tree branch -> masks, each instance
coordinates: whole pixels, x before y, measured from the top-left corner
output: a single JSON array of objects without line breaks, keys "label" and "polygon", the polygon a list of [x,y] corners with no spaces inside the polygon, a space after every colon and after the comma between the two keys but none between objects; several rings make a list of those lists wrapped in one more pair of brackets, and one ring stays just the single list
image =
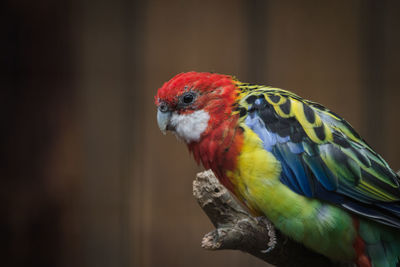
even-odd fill
[{"label": "tree branch", "polygon": [[327,258],[319,254],[313,252],[302,245],[286,237],[282,234],[264,217],[260,217],[256,218],[249,214],[223,186],[217,180],[212,171],[208,170],[197,174],[197,178],[193,183],[193,192],[194,196],[215,227],[216,229],[203,237],[202,243],[202,247],[206,249],[213,250],[232,249],[246,252],[266,262],[279,266],[350,266],[332,262]]}]

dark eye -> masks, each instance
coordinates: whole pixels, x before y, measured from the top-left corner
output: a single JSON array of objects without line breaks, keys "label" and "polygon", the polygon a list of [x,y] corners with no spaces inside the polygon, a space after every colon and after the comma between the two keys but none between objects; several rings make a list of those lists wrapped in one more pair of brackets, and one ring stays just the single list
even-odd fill
[{"label": "dark eye", "polygon": [[193,102],[195,97],[196,96],[192,93],[191,92],[184,94],[182,98],[182,102],[185,104],[189,104]]},{"label": "dark eye", "polygon": [[165,103],[161,103],[158,108],[160,108],[158,109],[162,112],[167,112],[168,110],[169,109],[167,104]]}]

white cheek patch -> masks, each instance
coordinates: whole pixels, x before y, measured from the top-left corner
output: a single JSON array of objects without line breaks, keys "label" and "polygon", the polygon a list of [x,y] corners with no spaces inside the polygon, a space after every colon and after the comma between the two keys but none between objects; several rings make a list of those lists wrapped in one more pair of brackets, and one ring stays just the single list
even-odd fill
[{"label": "white cheek patch", "polygon": [[181,138],[187,143],[199,140],[202,133],[206,130],[208,126],[208,122],[210,118],[209,113],[203,110],[199,110],[189,114],[184,114],[180,115],[175,112],[171,115],[170,123],[175,129],[177,135]]}]

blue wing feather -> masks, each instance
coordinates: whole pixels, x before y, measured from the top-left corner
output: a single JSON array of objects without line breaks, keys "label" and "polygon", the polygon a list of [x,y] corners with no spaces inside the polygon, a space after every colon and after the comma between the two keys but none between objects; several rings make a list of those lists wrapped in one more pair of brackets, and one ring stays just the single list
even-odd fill
[{"label": "blue wing feather", "polygon": [[[296,154],[291,152],[287,144],[288,143],[276,145],[272,152],[276,154],[278,150],[282,156],[282,157],[285,162],[293,172],[297,180],[304,195],[308,197],[313,197],[313,183],[311,179],[311,176],[307,167],[303,161],[300,154]],[[282,174],[285,175],[285,173]]]},{"label": "blue wing feather", "polygon": [[312,156],[305,154],[303,154],[303,159],[307,164],[316,178],[327,190],[331,191],[336,190],[338,186],[338,182],[336,177],[334,175],[323,163],[320,157],[316,156]]}]

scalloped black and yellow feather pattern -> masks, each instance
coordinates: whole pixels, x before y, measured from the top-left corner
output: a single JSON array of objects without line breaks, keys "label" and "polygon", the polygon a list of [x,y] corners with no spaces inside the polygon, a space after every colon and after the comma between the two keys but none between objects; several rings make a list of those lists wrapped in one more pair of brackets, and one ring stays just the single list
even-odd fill
[{"label": "scalloped black and yellow feather pattern", "polygon": [[280,162],[282,166],[281,181],[294,191],[305,196],[320,199],[340,206],[354,213],[364,216],[381,223],[400,228],[400,199],[399,178],[388,165],[357,133],[344,119],[321,105],[304,99],[288,91],[276,88],[237,82],[240,93],[235,112],[240,114],[239,124],[247,126],[257,134],[263,142],[264,148],[272,153]]}]

